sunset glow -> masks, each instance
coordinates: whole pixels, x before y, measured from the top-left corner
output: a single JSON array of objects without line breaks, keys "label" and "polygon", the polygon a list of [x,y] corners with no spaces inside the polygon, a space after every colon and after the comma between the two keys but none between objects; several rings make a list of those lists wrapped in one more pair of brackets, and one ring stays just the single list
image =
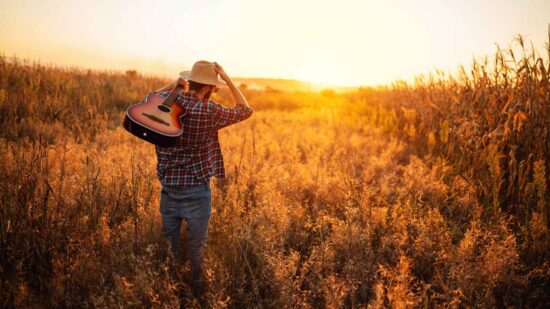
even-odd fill
[{"label": "sunset glow", "polygon": [[46,1],[20,0],[0,3],[0,52],[47,63],[115,70],[135,69],[141,72],[167,76],[177,76],[177,72],[190,67],[194,61],[202,59],[219,61],[232,75],[246,77],[294,78],[308,81],[348,85],[361,85],[387,83],[397,79],[411,80],[416,74],[425,73],[435,68],[454,70],[460,64],[468,64],[473,57],[493,54],[496,44],[507,45],[515,34],[521,33],[534,42],[545,42],[550,15],[550,2],[542,0],[520,1],[407,1],[403,0],[381,1],[276,1],[270,2],[246,0],[236,1],[70,1],[66,0]]}]

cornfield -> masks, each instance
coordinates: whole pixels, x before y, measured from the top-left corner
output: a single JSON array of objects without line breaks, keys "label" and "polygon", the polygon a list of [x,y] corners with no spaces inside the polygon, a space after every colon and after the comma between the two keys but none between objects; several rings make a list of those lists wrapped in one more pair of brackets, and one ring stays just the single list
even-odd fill
[{"label": "cornfield", "polygon": [[[213,211],[206,254],[207,305],[216,308],[231,308],[490,307],[547,307],[550,303],[549,215],[550,151],[550,37],[542,57],[519,36],[507,49],[497,49],[495,57],[478,60],[454,75],[439,71],[409,84],[403,82],[341,94],[328,90],[320,92],[295,92],[241,87],[255,111],[251,119],[219,131],[228,175],[212,181]],[[159,194],[154,147],[131,136],[120,127],[126,108],[168,81],[152,76],[143,76],[136,72],[103,72],[48,66],[4,56],[0,58],[0,245],[0,306],[5,307],[196,307],[184,278],[190,266],[177,264],[177,272],[171,271],[172,261],[160,232]],[[222,89],[212,99],[230,106],[230,94]]]}]

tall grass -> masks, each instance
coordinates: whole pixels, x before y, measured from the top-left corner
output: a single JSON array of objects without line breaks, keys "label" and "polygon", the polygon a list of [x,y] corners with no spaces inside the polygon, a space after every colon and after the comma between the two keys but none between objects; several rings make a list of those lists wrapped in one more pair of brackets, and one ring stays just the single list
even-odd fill
[{"label": "tall grass", "polygon": [[[365,88],[350,94],[289,92],[242,88],[256,110],[252,119],[220,131],[228,178],[213,180],[213,211],[206,257],[207,302],[210,307],[283,307],[328,308],[445,306],[454,307],[545,307],[549,302],[550,279],[548,220],[548,124],[549,116],[548,61],[527,50],[519,58],[515,52],[498,50],[493,67],[477,62],[470,73],[420,79],[413,85],[399,83],[380,89]],[[126,133],[120,126],[124,109],[167,81],[130,72],[122,74],[49,67],[1,57],[0,62],[0,121],[2,125],[0,173],[0,305],[4,307],[154,307],[199,306],[191,300],[185,279],[190,267],[173,263],[161,235],[154,148]],[[215,99],[227,104],[230,95],[221,90]],[[518,39],[520,49],[526,44]]]},{"label": "tall grass", "polygon": [[414,84],[396,83],[382,91],[362,90],[349,97],[354,101],[374,101],[376,109],[368,105],[363,112],[373,117],[378,124],[384,126],[389,120],[389,130],[409,142],[418,154],[444,157],[454,167],[456,172],[477,187],[477,197],[484,203],[488,216],[503,211],[509,214],[517,215],[519,219],[528,220],[535,211],[539,214],[546,213],[548,188],[550,153],[550,72],[550,46],[546,44],[546,54],[539,55],[533,47],[529,48],[523,37],[518,35],[511,46],[506,49],[498,48],[495,57],[474,60],[469,71],[461,67],[458,75],[449,75],[441,71],[417,78]]}]

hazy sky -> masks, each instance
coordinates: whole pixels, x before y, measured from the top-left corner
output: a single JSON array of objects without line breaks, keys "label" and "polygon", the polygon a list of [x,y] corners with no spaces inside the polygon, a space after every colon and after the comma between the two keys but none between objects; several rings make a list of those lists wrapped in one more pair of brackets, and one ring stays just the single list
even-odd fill
[{"label": "hazy sky", "polygon": [[108,0],[83,1],[77,0],[0,0],[0,52],[49,63],[116,70],[136,69],[143,72],[176,77],[178,72],[191,66],[194,61],[203,59],[220,62],[230,75],[249,77],[267,77],[294,78],[312,81],[357,85],[386,83],[396,79],[411,79],[414,75],[428,72],[434,68],[454,70],[460,64],[469,64],[473,56],[493,55],[496,43],[506,47],[516,33],[524,34],[541,50],[548,39],[548,25],[550,21],[550,0],[425,0],[362,0],[317,1],[283,0],[272,1],[248,0],[153,1],[127,0],[122,1]]}]

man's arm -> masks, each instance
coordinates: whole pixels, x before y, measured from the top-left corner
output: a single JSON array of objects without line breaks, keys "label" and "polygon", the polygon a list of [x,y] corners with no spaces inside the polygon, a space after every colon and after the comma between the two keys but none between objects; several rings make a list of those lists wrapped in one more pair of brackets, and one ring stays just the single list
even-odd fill
[{"label": "man's arm", "polygon": [[218,63],[215,63],[215,68],[216,72],[220,75],[220,77],[227,85],[228,86],[234,101],[237,106],[241,106],[250,107],[246,99],[238,87],[236,87],[234,83],[223,69]]},{"label": "man's arm", "polygon": [[231,94],[236,105],[236,107],[230,108],[226,108],[219,104],[212,102],[208,102],[210,103],[209,107],[214,118],[214,125],[217,130],[227,126],[244,120],[250,117],[253,112],[253,110],[242,93],[235,85],[220,65],[216,63],[215,68],[216,72],[219,74],[221,79],[225,81],[230,90]]},{"label": "man's arm", "polygon": [[244,120],[250,117],[254,110],[251,107],[243,105],[238,105],[232,108],[227,108],[217,103],[210,101],[208,106],[210,114],[213,116],[214,126],[217,130]]}]

